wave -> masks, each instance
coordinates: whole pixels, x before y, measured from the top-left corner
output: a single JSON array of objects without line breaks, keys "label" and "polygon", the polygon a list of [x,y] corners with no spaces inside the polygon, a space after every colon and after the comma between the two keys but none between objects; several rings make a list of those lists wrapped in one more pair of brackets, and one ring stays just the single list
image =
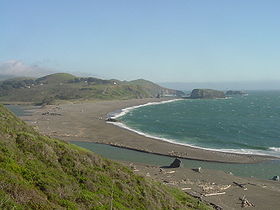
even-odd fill
[{"label": "wave", "polygon": [[271,151],[280,152],[280,147],[269,147],[270,152]]},{"label": "wave", "polygon": [[173,99],[171,100],[164,101],[158,102],[150,102],[145,104],[139,105],[134,106],[122,109],[118,111],[112,112],[107,115],[111,116],[109,117],[115,119],[125,115],[126,114],[134,109],[147,106],[163,104],[169,103],[177,101],[183,100],[185,99]]},{"label": "wave", "polygon": [[146,137],[149,138],[160,140],[171,143],[179,145],[191,147],[205,150],[222,152],[229,153],[253,155],[271,156],[278,157],[280,158],[280,148],[278,148],[272,147],[266,150],[246,149],[226,149],[208,148],[202,147],[184,143],[179,142],[175,140],[161,137],[151,135],[134,129],[129,127],[126,125],[120,122],[106,122],[112,124],[113,124],[124,129],[131,131],[138,134]]}]

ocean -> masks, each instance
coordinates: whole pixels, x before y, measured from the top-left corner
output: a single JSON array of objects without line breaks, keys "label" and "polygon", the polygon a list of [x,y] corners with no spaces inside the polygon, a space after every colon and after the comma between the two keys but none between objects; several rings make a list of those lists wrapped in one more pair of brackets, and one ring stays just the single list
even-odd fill
[{"label": "ocean", "polygon": [[120,121],[117,125],[149,137],[154,137],[165,141],[212,150],[228,152],[252,154],[270,155],[280,157],[280,91],[250,91],[246,96],[235,96],[224,99],[191,99],[177,100],[170,102],[152,103],[141,106],[127,108],[114,115]]}]

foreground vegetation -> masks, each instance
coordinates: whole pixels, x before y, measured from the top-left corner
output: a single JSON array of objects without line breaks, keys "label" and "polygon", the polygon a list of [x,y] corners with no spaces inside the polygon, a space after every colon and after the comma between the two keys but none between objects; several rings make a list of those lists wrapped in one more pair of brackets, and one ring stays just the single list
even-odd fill
[{"label": "foreground vegetation", "polygon": [[0,209],[114,209],[209,209],[209,207],[195,199],[176,189],[170,188],[137,175],[127,168],[119,164],[101,157],[91,152],[68,143],[55,139],[40,135],[22,121],[18,119],[0,104]]},{"label": "foreground vegetation", "polygon": [[5,80],[0,83],[0,101],[32,102],[38,104],[51,104],[58,100],[85,100],[100,99],[104,100],[109,99],[121,99],[144,98],[161,96],[167,94],[178,95],[183,94],[182,92],[161,87],[151,82],[141,79],[128,82],[115,80],[104,80],[92,77],[82,78],[76,77],[70,74],[62,73],[57,73],[36,79],[32,78],[20,78]]}]

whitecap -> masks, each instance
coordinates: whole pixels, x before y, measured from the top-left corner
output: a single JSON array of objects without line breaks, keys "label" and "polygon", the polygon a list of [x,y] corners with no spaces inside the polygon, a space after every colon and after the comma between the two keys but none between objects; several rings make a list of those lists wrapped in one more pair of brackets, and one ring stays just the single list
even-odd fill
[{"label": "whitecap", "polygon": [[137,108],[153,105],[163,104],[172,102],[181,100],[185,100],[183,99],[174,99],[165,101],[157,102],[150,102],[145,104],[139,105],[134,106],[122,109],[120,111],[112,113],[110,113],[111,117],[111,118],[115,119],[121,117],[125,115],[129,112]]},{"label": "whitecap", "polygon": [[269,147],[269,150],[272,151],[280,152],[280,147]]}]

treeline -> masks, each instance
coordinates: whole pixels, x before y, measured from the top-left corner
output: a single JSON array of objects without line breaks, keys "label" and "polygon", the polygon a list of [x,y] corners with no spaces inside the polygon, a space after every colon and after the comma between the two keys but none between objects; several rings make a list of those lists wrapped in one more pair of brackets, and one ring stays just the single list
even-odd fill
[{"label": "treeline", "polygon": [[7,90],[13,89],[16,88],[24,88],[36,85],[39,85],[39,82],[35,80],[31,79],[25,79],[23,80],[6,80],[0,83],[0,89]]},{"label": "treeline", "polygon": [[104,80],[92,77],[78,78],[79,77],[75,78],[74,79],[69,81],[69,83],[81,83],[81,82],[93,84],[113,84],[114,82],[110,80]]}]

